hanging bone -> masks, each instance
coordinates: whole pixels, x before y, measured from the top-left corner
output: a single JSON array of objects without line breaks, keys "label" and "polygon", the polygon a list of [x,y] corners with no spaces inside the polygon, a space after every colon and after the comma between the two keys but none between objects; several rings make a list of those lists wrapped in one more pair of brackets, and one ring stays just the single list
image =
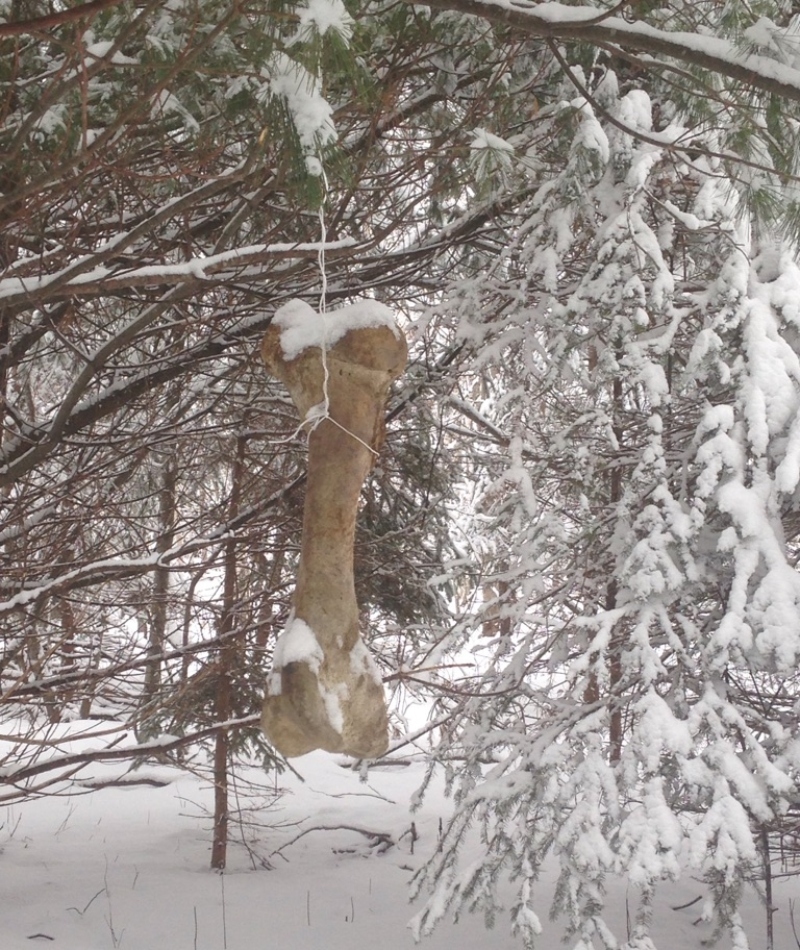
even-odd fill
[{"label": "hanging bone", "polygon": [[370,758],[382,754],[388,745],[387,710],[380,675],[359,633],[353,571],[353,550],[359,494],[381,440],[385,405],[391,381],[401,374],[407,359],[406,342],[387,307],[370,300],[321,315],[297,299],[278,309],[262,343],[262,356],[269,371],[286,385],[308,432],[309,461],[301,548],[292,619],[277,641],[262,716],[262,727],[269,741],[285,756],[296,756],[318,749]]}]

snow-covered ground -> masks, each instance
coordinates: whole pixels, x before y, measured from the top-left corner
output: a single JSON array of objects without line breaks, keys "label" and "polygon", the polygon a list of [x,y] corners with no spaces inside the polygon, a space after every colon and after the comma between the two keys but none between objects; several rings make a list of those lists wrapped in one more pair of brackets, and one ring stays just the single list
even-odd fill
[{"label": "snow-covered ground", "polygon": [[[207,780],[165,767],[143,769],[137,777],[166,785],[144,784],[62,794],[6,809],[0,834],[0,950],[29,950],[37,946],[74,950],[251,950],[258,948],[349,950],[358,947],[392,950],[414,947],[407,924],[415,909],[408,902],[409,877],[436,845],[439,819],[446,820],[450,805],[435,784],[418,813],[410,814],[410,801],[424,774],[422,762],[372,769],[365,783],[338,758],[315,752],[293,762],[304,781],[288,772],[278,777],[251,772],[248,776],[264,786],[259,809],[247,815],[248,826],[233,825],[228,867],[223,875],[209,871],[212,792]],[[673,910],[706,893],[701,883],[688,879],[665,891],[658,903],[656,942],[659,950],[699,950],[709,928],[697,923],[702,903]],[[488,934],[482,918],[466,917],[456,924],[448,922],[422,944],[431,950],[502,950],[519,946],[503,920]],[[789,916],[790,901],[800,896],[800,879],[789,878],[780,885],[775,916],[775,950],[797,950]],[[624,939],[626,908],[633,916],[636,896],[621,880],[611,889],[612,921]],[[563,927],[546,919],[551,880],[541,884],[544,950],[560,946]],[[754,898],[748,908],[754,950],[765,947],[763,909]],[[91,775],[100,782],[120,774],[120,766],[93,766]],[[353,828],[380,834],[374,839]],[[412,821],[418,838],[412,842]]]}]

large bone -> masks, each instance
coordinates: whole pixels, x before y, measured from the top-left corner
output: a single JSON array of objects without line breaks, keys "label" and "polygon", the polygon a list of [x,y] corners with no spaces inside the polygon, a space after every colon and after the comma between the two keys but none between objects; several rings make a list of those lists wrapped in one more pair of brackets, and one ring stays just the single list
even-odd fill
[{"label": "large bone", "polygon": [[321,315],[302,302],[294,300],[277,311],[262,343],[262,356],[269,371],[286,385],[308,431],[308,472],[301,548],[292,619],[277,641],[262,716],[262,728],[272,744],[287,758],[318,749],[370,758],[384,753],[388,743],[387,711],[380,675],[359,633],[359,615],[354,586],[353,549],[359,494],[381,439],[386,398],[391,381],[404,370],[408,348],[389,310],[372,300]]}]

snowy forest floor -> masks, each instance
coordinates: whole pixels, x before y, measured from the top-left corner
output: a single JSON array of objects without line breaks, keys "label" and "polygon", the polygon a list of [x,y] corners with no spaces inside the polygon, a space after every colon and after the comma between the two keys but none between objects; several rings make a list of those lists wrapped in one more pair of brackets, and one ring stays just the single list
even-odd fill
[{"label": "snowy forest floor", "polygon": [[[411,815],[410,802],[425,772],[421,761],[372,769],[365,783],[338,758],[316,753],[294,761],[299,775],[247,774],[263,790],[244,824],[232,823],[227,869],[223,875],[209,870],[213,792],[208,780],[166,767],[146,767],[127,776],[146,783],[89,791],[84,783],[61,794],[5,809],[0,834],[0,950],[28,950],[39,945],[61,950],[230,950],[378,947],[387,950],[414,947],[408,922],[415,910],[408,902],[408,880],[437,844],[439,820],[446,821],[451,806],[435,782],[418,811]],[[706,891],[701,882],[688,878],[665,889],[657,901],[656,944],[660,950],[700,950],[709,928],[698,921]],[[422,943],[423,949],[505,950],[519,946],[502,915],[488,934],[482,917],[466,916],[457,923],[448,922]],[[789,905],[800,896],[800,878],[788,877],[776,886],[775,950],[796,950]],[[627,916],[635,916],[636,891],[621,880],[609,889],[610,921],[624,942]],[[540,882],[538,907],[545,929],[539,945],[546,950],[562,946],[563,924],[546,919],[553,879]],[[753,894],[746,909],[753,950],[766,946],[764,907]],[[121,777],[119,765],[93,766],[90,781],[101,784]],[[250,809],[254,801],[239,784],[241,806]],[[418,837],[412,843],[412,821]]]}]

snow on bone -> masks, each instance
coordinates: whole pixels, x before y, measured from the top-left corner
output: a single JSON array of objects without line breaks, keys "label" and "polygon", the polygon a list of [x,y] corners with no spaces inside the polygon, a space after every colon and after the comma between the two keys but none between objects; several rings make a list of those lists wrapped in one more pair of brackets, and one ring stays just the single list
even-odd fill
[{"label": "snow on bone", "polygon": [[295,299],[282,306],[275,314],[272,325],[280,329],[280,345],[284,359],[293,360],[304,350],[310,347],[333,346],[348,332],[363,328],[387,327],[399,340],[400,334],[391,309],[376,301],[366,300],[320,314],[303,301]]},{"label": "snow on bone", "polygon": [[382,754],[388,743],[388,718],[380,676],[360,634],[353,574],[353,547],[359,494],[382,437],[384,409],[389,386],[405,367],[408,348],[389,308],[370,300],[320,314],[302,301],[292,300],[277,311],[262,343],[262,356],[269,371],[286,385],[308,432],[309,460],[301,549],[292,619],[277,643],[263,708],[262,727],[267,737],[284,756],[296,756],[318,749],[366,757]]}]

